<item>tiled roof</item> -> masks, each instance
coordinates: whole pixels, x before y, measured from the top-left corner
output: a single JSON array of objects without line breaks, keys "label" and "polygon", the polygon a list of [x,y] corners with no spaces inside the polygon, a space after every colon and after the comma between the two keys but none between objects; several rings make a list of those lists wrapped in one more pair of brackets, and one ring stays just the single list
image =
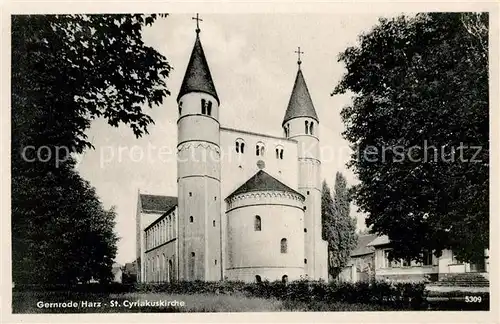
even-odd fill
[{"label": "tiled roof", "polygon": [[374,248],[370,246],[366,246],[370,243],[378,236],[375,234],[368,234],[366,235],[358,235],[358,239],[356,248],[351,252],[350,256],[353,257],[369,254],[374,252]]},{"label": "tiled roof", "polygon": [[384,245],[390,243],[390,241],[387,235],[384,235],[376,237],[373,241],[366,245],[369,246],[375,246]]},{"label": "tiled roof", "polygon": [[303,197],[300,193],[287,186],[278,180],[268,174],[264,170],[260,170],[246,182],[226,198],[228,199],[239,194],[250,192],[263,191],[279,191],[288,192],[292,193],[297,194]]},{"label": "tiled roof", "polygon": [[171,196],[154,195],[144,194],[140,194],[141,204],[143,211],[150,211],[165,212],[174,206],[178,205],[178,201],[177,197]]},{"label": "tiled roof", "polygon": [[191,55],[184,77],[177,99],[178,100],[184,95],[191,92],[204,92],[211,95],[220,103],[211,75],[209,67],[198,34],[197,34],[195,43]]},{"label": "tiled roof", "polygon": [[314,119],[319,122],[315,109],[313,104],[306,84],[301,70],[299,69],[296,76],[295,83],[293,88],[288,106],[283,120],[283,125],[289,120],[293,118],[300,117],[309,117]]}]

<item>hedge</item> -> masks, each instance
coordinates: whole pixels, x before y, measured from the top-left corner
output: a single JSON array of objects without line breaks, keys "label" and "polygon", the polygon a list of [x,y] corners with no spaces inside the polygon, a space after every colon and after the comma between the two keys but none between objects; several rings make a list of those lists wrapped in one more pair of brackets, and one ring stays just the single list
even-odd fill
[{"label": "hedge", "polygon": [[57,285],[16,285],[12,290],[17,291],[45,292],[68,291],[79,293],[116,294],[137,292],[141,293],[199,294],[237,294],[265,298],[275,298],[279,300],[294,302],[311,302],[318,301],[356,303],[384,305],[401,309],[425,309],[425,283],[390,283],[381,281],[350,283],[298,280],[285,283],[278,281],[271,282],[265,281],[258,283],[249,283],[230,281],[211,282],[193,281],[182,281],[170,283],[130,284],[111,283],[107,284],[80,284],[71,286]]}]

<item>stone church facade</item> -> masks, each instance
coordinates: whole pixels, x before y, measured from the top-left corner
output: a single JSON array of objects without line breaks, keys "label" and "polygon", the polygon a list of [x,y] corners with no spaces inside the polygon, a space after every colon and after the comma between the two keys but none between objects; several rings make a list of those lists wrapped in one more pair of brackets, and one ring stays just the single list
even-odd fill
[{"label": "stone church facade", "polygon": [[299,58],[296,78],[282,124],[283,136],[279,137],[223,127],[219,122],[219,116],[224,113],[208,65],[197,28],[195,42],[180,91],[177,98],[178,122],[177,169],[178,197],[151,195],[138,192],[136,222],[136,248],[139,282],[158,282],[178,280],[200,280],[204,281],[233,280],[251,281],[270,280],[293,280],[302,277],[327,280],[327,243],[321,238],[321,165],[319,145],[319,120],[304,79]]}]

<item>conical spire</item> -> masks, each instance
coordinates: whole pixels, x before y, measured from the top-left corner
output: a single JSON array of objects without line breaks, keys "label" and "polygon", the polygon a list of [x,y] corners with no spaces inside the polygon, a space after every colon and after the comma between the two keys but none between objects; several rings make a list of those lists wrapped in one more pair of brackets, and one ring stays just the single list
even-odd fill
[{"label": "conical spire", "polygon": [[204,92],[213,96],[217,101],[220,104],[218,96],[215,88],[204,52],[201,43],[199,36],[199,29],[197,29],[197,34],[195,43],[191,55],[177,99],[177,102],[184,95],[191,92]]},{"label": "conical spire", "polygon": [[283,125],[288,121],[293,118],[300,117],[309,117],[314,119],[319,122],[315,109],[313,104],[305,81],[301,70],[299,60],[299,67],[290,99],[283,121]]}]

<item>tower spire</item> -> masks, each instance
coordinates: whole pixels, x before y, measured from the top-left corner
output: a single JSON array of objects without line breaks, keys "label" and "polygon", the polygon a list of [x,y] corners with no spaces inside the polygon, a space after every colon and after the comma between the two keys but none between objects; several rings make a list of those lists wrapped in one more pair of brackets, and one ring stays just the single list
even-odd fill
[{"label": "tower spire", "polygon": [[219,105],[219,100],[204,52],[199,35],[200,30],[199,27],[199,21],[203,21],[202,20],[197,13],[196,16],[191,18],[196,21],[197,26],[196,33],[197,33],[194,46],[191,55],[184,77],[177,99],[177,102],[184,95],[191,92],[203,92],[211,95],[216,99]]}]

